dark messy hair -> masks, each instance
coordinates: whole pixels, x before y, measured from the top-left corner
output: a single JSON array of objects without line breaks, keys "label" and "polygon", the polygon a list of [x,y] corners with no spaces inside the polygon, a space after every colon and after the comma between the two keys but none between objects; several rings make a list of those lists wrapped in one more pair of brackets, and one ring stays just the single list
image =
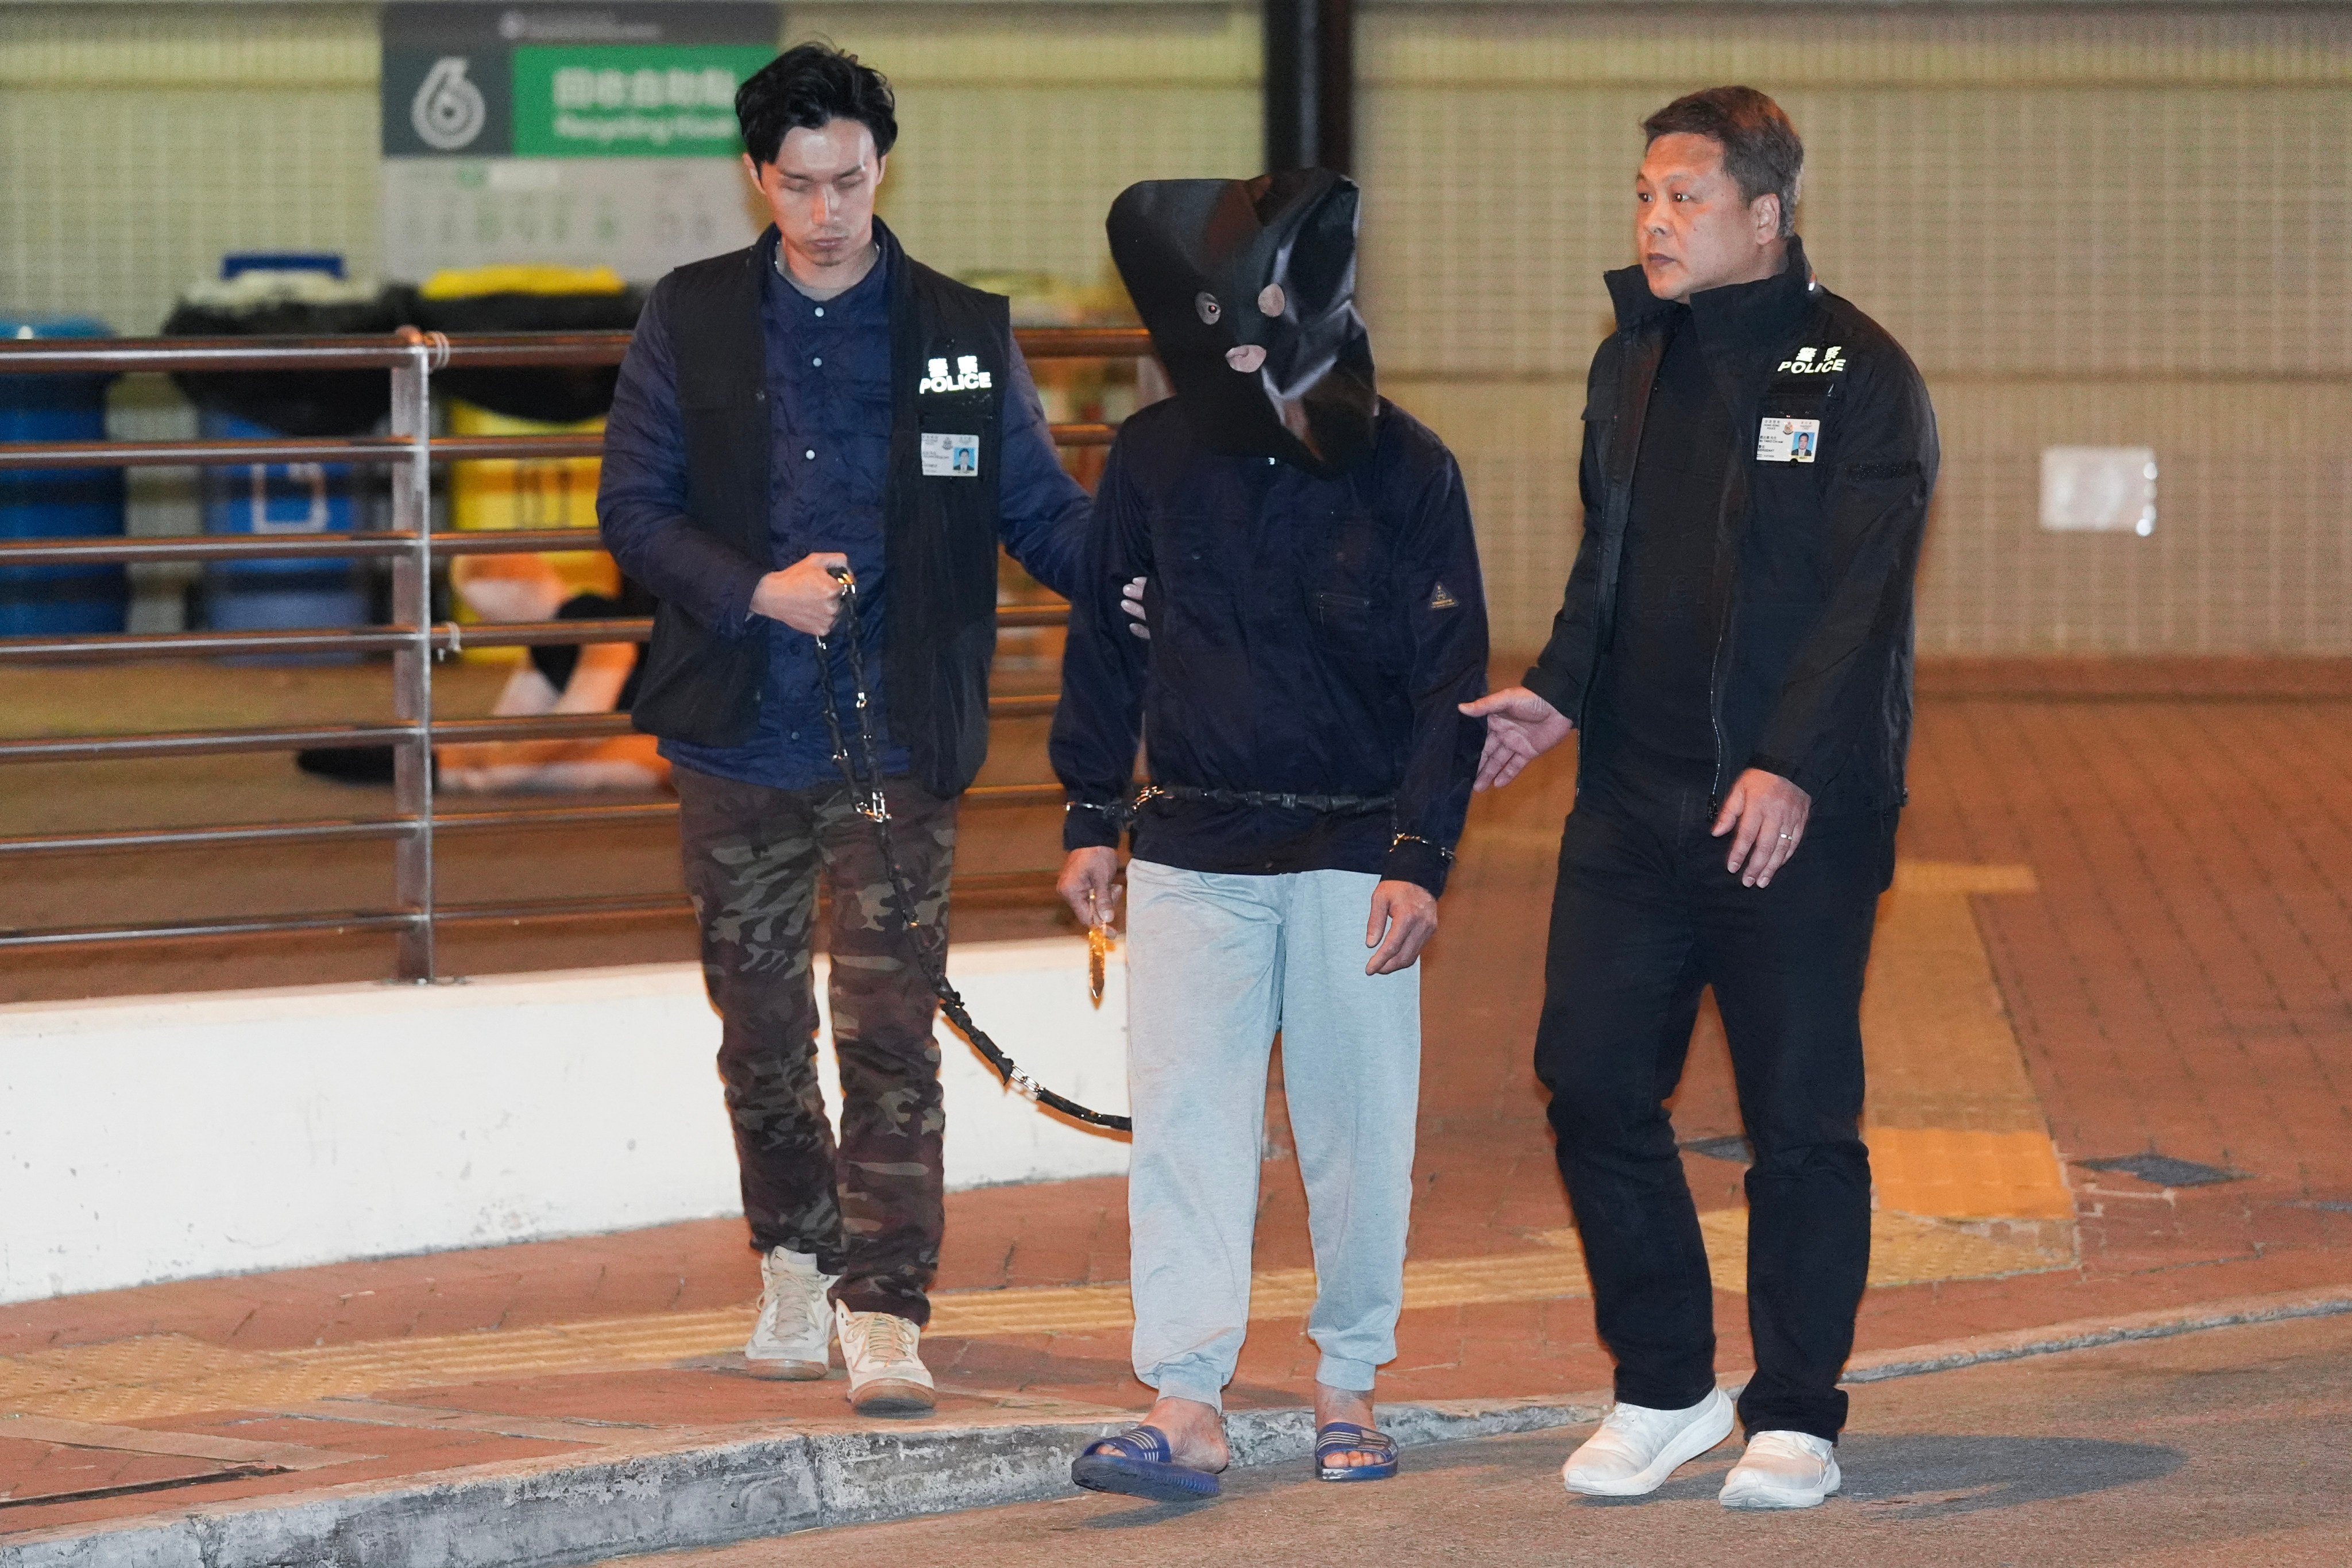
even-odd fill
[{"label": "dark messy hair", "polygon": [[826,42],[808,42],[787,50],[742,83],[734,100],[745,150],[756,164],[775,163],[783,140],[792,129],[818,130],[837,118],[859,121],[871,132],[877,157],[889,153],[897,135],[894,95],[886,79],[877,71]]},{"label": "dark messy hair", "polygon": [[1780,200],[1780,235],[1786,237],[1795,233],[1795,216],[1802,188],[1803,145],[1787,114],[1766,94],[1746,86],[1723,86],[1685,95],[1647,118],[1642,125],[1650,142],[1667,135],[1685,133],[1708,137],[1723,147],[1723,165],[1748,204],[1769,193]]}]

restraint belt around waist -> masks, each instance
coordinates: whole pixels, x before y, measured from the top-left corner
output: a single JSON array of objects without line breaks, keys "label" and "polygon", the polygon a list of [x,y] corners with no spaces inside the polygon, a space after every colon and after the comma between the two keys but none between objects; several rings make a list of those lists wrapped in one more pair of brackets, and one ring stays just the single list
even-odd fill
[{"label": "restraint belt around waist", "polygon": [[1297,809],[1333,815],[1365,813],[1387,809],[1394,804],[1394,795],[1350,795],[1208,788],[1178,784],[1148,785],[1139,793],[1131,809],[1138,811],[1157,799],[1218,805]]}]

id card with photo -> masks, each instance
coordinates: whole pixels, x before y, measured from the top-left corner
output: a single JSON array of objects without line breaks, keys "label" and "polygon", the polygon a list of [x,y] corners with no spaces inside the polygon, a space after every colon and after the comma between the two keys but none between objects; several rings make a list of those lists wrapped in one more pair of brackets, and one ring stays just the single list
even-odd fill
[{"label": "id card with photo", "polygon": [[926,477],[978,478],[980,438],[975,435],[939,434],[926,433],[920,436],[920,472]]},{"label": "id card with photo", "polygon": [[1773,416],[1768,416],[1760,419],[1757,458],[1758,461],[1808,463],[1814,462],[1820,432],[1819,419]]}]

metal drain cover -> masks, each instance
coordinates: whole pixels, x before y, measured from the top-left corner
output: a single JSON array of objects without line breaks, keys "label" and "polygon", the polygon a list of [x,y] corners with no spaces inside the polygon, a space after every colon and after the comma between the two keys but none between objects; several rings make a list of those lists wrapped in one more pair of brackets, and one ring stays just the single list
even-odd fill
[{"label": "metal drain cover", "polygon": [[2078,1166],[2103,1172],[2117,1172],[2165,1187],[2192,1187],[2245,1179],[2249,1173],[2209,1165],[2153,1152],[2124,1156],[2074,1161]]}]

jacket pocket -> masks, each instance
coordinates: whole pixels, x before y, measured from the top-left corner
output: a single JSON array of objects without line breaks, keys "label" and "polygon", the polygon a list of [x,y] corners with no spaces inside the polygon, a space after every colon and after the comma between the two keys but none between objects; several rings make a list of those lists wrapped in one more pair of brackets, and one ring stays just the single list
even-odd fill
[{"label": "jacket pocket", "polygon": [[1307,607],[1318,637],[1328,646],[1381,668],[1402,663],[1405,638],[1392,634],[1387,609],[1391,598],[1388,578],[1391,568],[1387,539],[1378,521],[1370,516],[1345,514],[1333,518],[1318,558],[1306,574]]},{"label": "jacket pocket", "polygon": [[1588,401],[1580,416],[1586,438],[1595,450],[1606,453],[1612,425],[1611,410],[1600,401]]},{"label": "jacket pocket", "polygon": [[655,623],[631,714],[634,726],[641,731],[700,745],[739,744],[757,715],[759,683],[766,664],[766,637],[756,630],[739,638],[724,639],[666,600],[656,605]]},{"label": "jacket pocket", "polygon": [[1163,511],[1151,520],[1152,567],[1147,574],[1147,611],[1157,647],[1164,637],[1169,645],[1198,650],[1238,646],[1236,570],[1211,518],[1192,511]]},{"label": "jacket pocket", "polygon": [[1368,595],[1334,590],[1320,590],[1313,594],[1310,605],[1315,621],[1326,633],[1349,637],[1370,635],[1372,628],[1374,600]]}]

